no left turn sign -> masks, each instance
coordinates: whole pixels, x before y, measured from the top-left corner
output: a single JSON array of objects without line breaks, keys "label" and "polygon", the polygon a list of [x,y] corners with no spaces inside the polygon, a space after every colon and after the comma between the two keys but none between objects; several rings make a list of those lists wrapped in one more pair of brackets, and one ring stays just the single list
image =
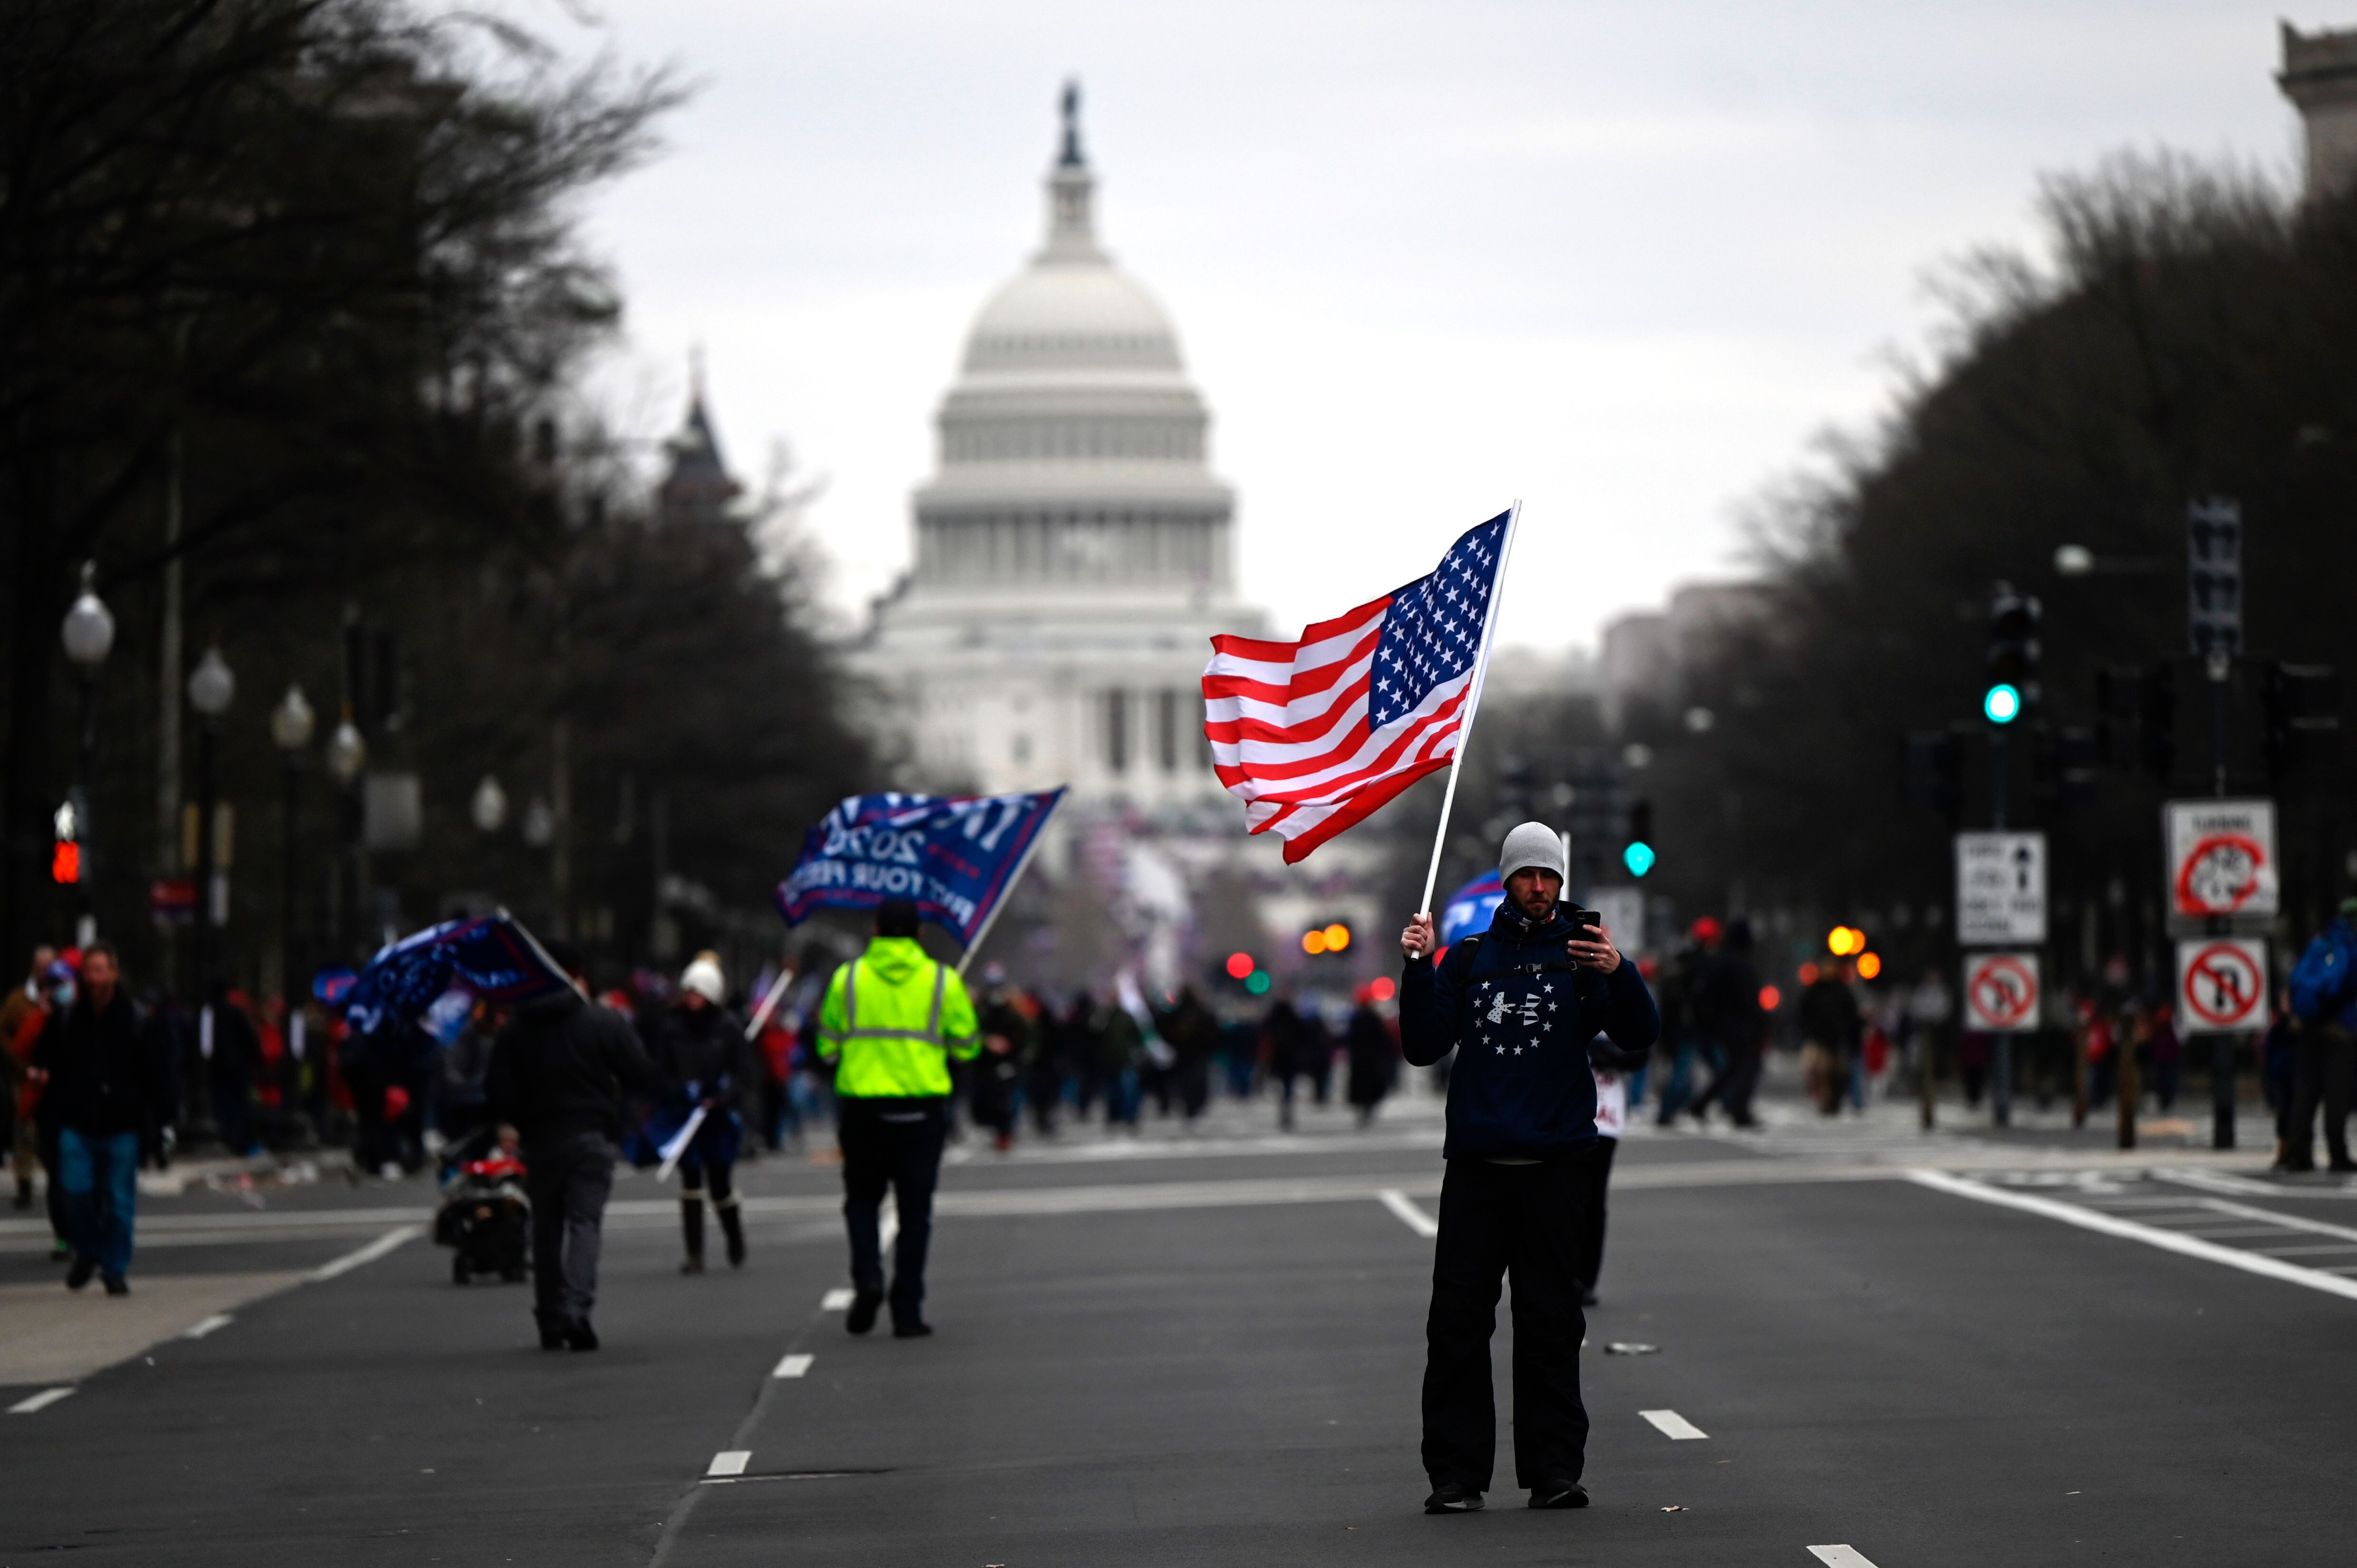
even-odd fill
[{"label": "no left turn sign", "polygon": [[2178,942],[2178,995],[2183,1025],[2188,1032],[2241,1032],[2263,1027],[2267,1011],[2267,960],[2265,941],[2252,939],[2203,939]]},{"label": "no left turn sign", "polygon": [[1967,955],[1964,971],[1964,1027],[1970,1031],[2008,1033],[2033,1030],[2039,1026],[2040,995],[2039,956],[2031,952],[1986,952]]}]

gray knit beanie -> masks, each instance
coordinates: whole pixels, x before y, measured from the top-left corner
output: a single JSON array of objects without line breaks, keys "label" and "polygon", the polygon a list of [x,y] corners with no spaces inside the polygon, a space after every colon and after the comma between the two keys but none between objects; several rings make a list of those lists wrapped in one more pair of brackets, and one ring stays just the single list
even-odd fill
[{"label": "gray knit beanie", "polygon": [[1563,842],[1555,831],[1540,822],[1529,822],[1514,827],[1506,836],[1500,854],[1499,872],[1501,881],[1522,869],[1535,868],[1551,871],[1567,881],[1567,869]]}]

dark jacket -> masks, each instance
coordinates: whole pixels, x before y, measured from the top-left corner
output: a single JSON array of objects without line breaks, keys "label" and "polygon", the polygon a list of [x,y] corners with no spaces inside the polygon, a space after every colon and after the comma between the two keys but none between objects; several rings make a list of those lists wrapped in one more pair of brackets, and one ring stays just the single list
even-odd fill
[{"label": "dark jacket", "polygon": [[1798,1022],[1802,1038],[1846,1054],[1857,1050],[1862,1030],[1862,1018],[1853,991],[1838,974],[1822,975],[1803,989],[1798,1005]]},{"label": "dark jacket", "polygon": [[627,1093],[654,1095],[662,1083],[628,1020],[568,991],[522,1006],[495,1041],[485,1086],[487,1105],[497,1119],[516,1127],[527,1145],[544,1145],[592,1132],[618,1141]]},{"label": "dark jacket", "polygon": [[139,1015],[126,989],[119,985],[103,1011],[94,1008],[87,993],[80,993],[61,1020],[54,1015],[36,1044],[32,1062],[50,1074],[41,1106],[48,1124],[95,1136],[145,1132],[165,1079],[152,1058]]},{"label": "dark jacket", "polygon": [[657,1064],[663,1079],[665,1094],[677,1103],[691,1105],[710,1098],[720,1111],[741,1111],[748,1088],[757,1079],[757,1066],[739,1024],[725,1009],[712,1005],[694,1010],[680,1005],[670,1008],[662,1023]]},{"label": "dark jacket", "polygon": [[1573,967],[1564,949],[1574,929],[1560,915],[1534,930],[1505,904],[1478,942],[1458,941],[1437,967],[1427,955],[1406,962],[1401,990],[1402,1042],[1406,1061],[1425,1067],[1458,1049],[1449,1084],[1444,1157],[1555,1159],[1582,1154],[1595,1140],[1596,1096],[1587,1045],[1600,1032],[1625,1050],[1643,1051],[1658,1037],[1660,1023],[1653,998],[1633,963],[1624,961],[1608,975]]}]

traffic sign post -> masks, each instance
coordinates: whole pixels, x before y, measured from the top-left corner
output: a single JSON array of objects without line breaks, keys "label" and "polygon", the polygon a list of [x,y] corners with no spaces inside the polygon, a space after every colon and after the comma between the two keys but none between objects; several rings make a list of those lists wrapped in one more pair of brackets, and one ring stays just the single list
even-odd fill
[{"label": "traffic sign post", "polygon": [[2213,1148],[2235,1147],[2234,1056],[2236,1036],[2263,1029],[2267,1016],[2268,961],[2266,940],[2253,938],[2207,937],[2177,942],[2177,1004],[2185,1035],[2208,1034],[2212,1036],[2212,1077],[2213,1109]]},{"label": "traffic sign post", "polygon": [[1969,832],[1955,834],[1957,942],[1964,946],[2040,946],[2047,940],[2047,844],[2042,832]]},{"label": "traffic sign post", "polygon": [[2175,800],[2164,805],[2164,833],[2169,866],[2168,898],[2172,925],[2206,929],[2209,921],[2236,918],[2272,918],[2279,912],[2280,897],[2274,802],[2266,799]]}]

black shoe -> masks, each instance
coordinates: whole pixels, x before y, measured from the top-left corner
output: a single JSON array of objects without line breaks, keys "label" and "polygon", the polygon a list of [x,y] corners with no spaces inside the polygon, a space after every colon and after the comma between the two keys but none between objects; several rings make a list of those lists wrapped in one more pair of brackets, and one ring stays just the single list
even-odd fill
[{"label": "black shoe", "polygon": [[719,1218],[726,1242],[726,1254],[731,1268],[741,1268],[746,1259],[747,1248],[741,1218],[735,1203],[719,1209]]},{"label": "black shoe", "polygon": [[124,1296],[129,1294],[127,1280],[122,1276],[109,1276],[102,1280],[105,1294],[110,1296]]},{"label": "black shoe", "polygon": [[2357,1163],[2346,1160],[2332,1161],[2327,1167],[2330,1172],[2337,1174],[2345,1174],[2357,1171]]},{"label": "black shoe", "polygon": [[856,1291],[846,1317],[846,1328],[854,1336],[865,1335],[874,1327],[885,1298],[883,1291]]},{"label": "black shoe", "polygon": [[587,1317],[571,1322],[565,1326],[563,1333],[565,1343],[570,1349],[578,1352],[597,1350],[600,1341]]},{"label": "black shoe", "polygon": [[86,1255],[76,1255],[66,1279],[66,1283],[69,1289],[79,1291],[84,1288],[96,1273],[97,1267],[96,1260]]},{"label": "black shoe", "polygon": [[683,1260],[680,1266],[680,1273],[683,1275],[699,1275],[705,1273],[705,1263],[702,1255],[696,1252],[691,1252]]},{"label": "black shoe", "polygon": [[1588,1495],[1581,1485],[1576,1482],[1550,1482],[1531,1489],[1527,1507],[1534,1509],[1580,1509],[1588,1506]]},{"label": "black shoe", "polygon": [[63,1262],[70,1261],[76,1256],[70,1243],[62,1240],[58,1240],[53,1241],[50,1256],[51,1262]]},{"label": "black shoe", "polygon": [[1425,1501],[1424,1509],[1426,1514],[1479,1511],[1484,1505],[1482,1494],[1454,1481],[1439,1483]]},{"label": "black shoe", "polygon": [[1599,1305],[1597,1294],[1592,1286],[1587,1286],[1582,1288],[1581,1302],[1582,1307],[1593,1307]]},{"label": "black shoe", "polygon": [[892,1332],[895,1338],[912,1338],[929,1337],[934,1332],[931,1326],[921,1321],[895,1322]]},{"label": "black shoe", "polygon": [[556,1351],[567,1348],[565,1331],[562,1325],[544,1323],[539,1326],[539,1337],[540,1348],[544,1351]]}]

